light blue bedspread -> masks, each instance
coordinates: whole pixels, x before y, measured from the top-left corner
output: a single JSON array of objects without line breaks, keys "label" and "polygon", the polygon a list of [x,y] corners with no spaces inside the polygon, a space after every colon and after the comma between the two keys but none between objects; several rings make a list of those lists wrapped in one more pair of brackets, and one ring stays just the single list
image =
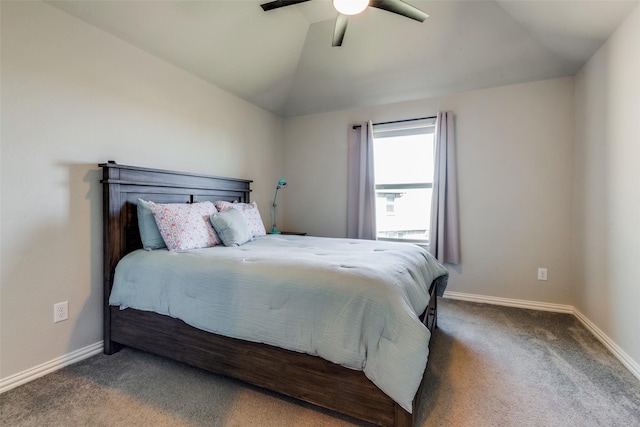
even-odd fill
[{"label": "light blue bedspread", "polygon": [[374,241],[275,235],[268,235],[238,247],[216,247],[179,253],[162,250],[149,251],[139,250],[124,257],[117,266],[109,304],[156,312],[178,318],[195,327],[222,335],[271,345],[318,356],[349,368],[360,370],[384,392],[408,411],[412,411],[412,399],[420,383],[427,362],[430,333],[418,318],[427,306],[429,284],[438,277],[439,294],[443,293],[448,276],[447,270],[422,248],[411,244]]}]

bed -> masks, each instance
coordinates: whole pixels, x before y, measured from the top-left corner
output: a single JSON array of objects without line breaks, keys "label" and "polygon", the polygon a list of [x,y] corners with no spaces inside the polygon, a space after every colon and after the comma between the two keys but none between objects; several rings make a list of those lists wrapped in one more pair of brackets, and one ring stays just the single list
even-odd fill
[{"label": "bed", "polygon": [[[250,180],[229,178],[119,165],[114,162],[99,165],[103,168],[104,229],[104,352],[111,355],[124,346],[129,346],[231,377],[381,426],[413,426],[416,406],[420,398],[425,369],[418,373],[420,384],[412,400],[401,405],[394,400],[360,370],[350,368],[311,354],[251,340],[230,337],[192,326],[179,318],[142,309],[128,308],[110,304],[117,264],[124,264],[134,257],[149,257],[142,248],[137,218],[137,199],[173,204],[221,201],[248,203],[250,198]],[[437,311],[436,294],[442,292],[446,282],[446,275],[441,275],[429,285],[426,306],[419,319],[431,332],[436,325]],[[264,236],[263,240],[242,250],[253,249],[273,238],[281,240],[280,245],[295,247],[299,253],[312,242],[311,238],[296,236]]]}]

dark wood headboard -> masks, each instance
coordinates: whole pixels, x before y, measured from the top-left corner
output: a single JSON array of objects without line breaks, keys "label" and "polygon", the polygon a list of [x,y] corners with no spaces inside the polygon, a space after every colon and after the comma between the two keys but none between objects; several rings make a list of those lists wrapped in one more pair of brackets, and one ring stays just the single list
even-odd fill
[{"label": "dark wood headboard", "polygon": [[251,180],[196,174],[181,172],[120,165],[112,161],[98,165],[103,168],[103,228],[104,260],[104,319],[105,345],[108,345],[110,329],[110,313],[108,301],[113,283],[113,276],[117,263],[127,254],[142,247],[137,220],[137,198],[148,200],[158,203],[192,203],[206,201],[214,202],[220,200],[244,202],[248,203],[250,199],[250,188]]}]

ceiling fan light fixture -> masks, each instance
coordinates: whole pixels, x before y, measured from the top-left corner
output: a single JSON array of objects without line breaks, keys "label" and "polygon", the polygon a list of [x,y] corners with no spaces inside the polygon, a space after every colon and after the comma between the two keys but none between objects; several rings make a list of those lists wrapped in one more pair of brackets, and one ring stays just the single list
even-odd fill
[{"label": "ceiling fan light fixture", "polygon": [[333,0],[333,4],[335,9],[340,13],[346,15],[355,15],[365,10],[369,4],[369,0]]}]

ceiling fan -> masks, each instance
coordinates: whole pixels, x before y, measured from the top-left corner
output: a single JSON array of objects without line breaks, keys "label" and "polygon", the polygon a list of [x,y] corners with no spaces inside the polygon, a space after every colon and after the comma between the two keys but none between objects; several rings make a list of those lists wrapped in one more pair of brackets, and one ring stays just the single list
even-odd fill
[{"label": "ceiling fan", "polygon": [[[363,11],[368,7],[373,7],[395,13],[408,18],[423,22],[429,15],[417,8],[401,0],[333,0],[333,4],[338,13],[335,25],[332,46],[341,46],[344,38],[348,22],[349,16],[357,14]],[[305,2],[310,0],[275,0],[260,5],[264,11],[268,11],[279,8]]]}]

